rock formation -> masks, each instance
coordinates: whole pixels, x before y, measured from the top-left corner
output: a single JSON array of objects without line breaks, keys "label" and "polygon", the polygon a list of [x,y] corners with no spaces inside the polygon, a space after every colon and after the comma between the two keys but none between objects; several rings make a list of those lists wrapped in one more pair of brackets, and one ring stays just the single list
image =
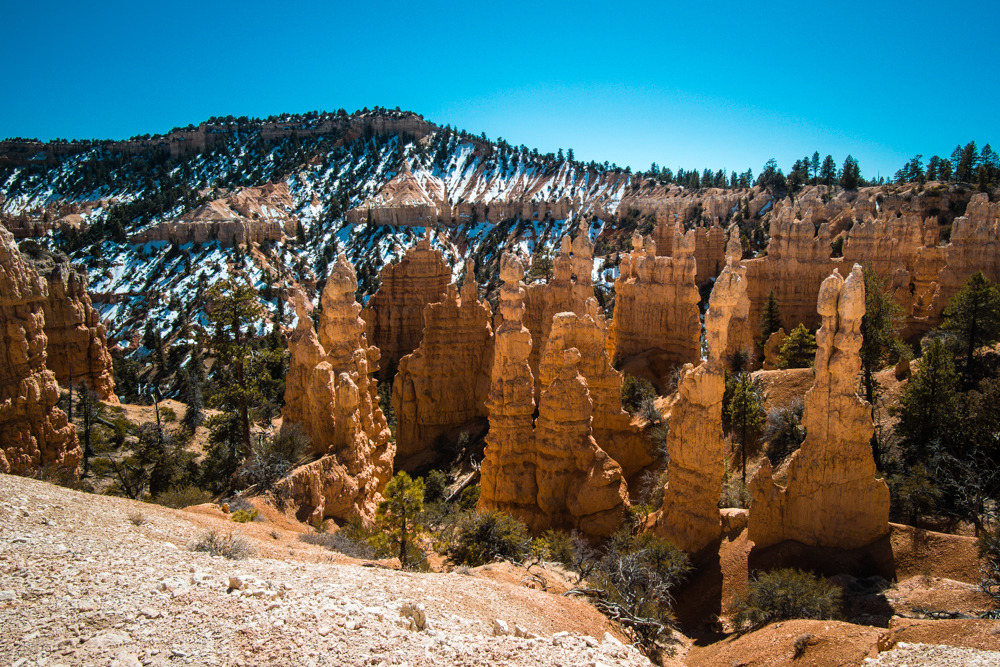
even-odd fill
[{"label": "rock formation", "polygon": [[[694,255],[697,265],[696,284],[701,284],[718,275],[726,263],[726,233],[719,223],[719,217],[715,216],[712,226],[698,226],[694,228],[694,242],[695,246]],[[651,235],[652,240],[655,244],[655,256],[672,256],[676,220],[667,221],[668,216],[658,216],[658,220]]]},{"label": "rock formation", "polygon": [[13,236],[5,229],[0,229],[0,473],[28,474],[42,467],[59,467],[75,475],[81,455],[74,427],[68,423],[65,413],[55,407],[59,397],[59,389],[54,375],[46,367],[45,302],[48,295],[47,284],[22,258],[14,243]]},{"label": "rock formation", "polygon": [[425,306],[424,314],[424,335],[419,347],[412,353],[402,358],[393,386],[392,403],[397,421],[396,431],[397,469],[406,468],[405,460],[417,457],[432,447],[438,437],[478,417],[487,417],[485,401],[489,390],[493,355],[492,313],[486,301],[479,301],[473,260],[466,262],[466,276],[460,294],[454,284],[448,285],[445,301]]},{"label": "rock formation", "polygon": [[101,400],[118,404],[113,376],[113,363],[107,348],[106,328],[93,308],[87,289],[88,278],[85,269],[70,264],[68,258],[63,253],[51,253],[36,245],[26,257],[37,273],[47,281],[48,297],[42,304],[45,318],[45,333],[48,341],[46,365],[61,385],[66,386],[71,382],[75,388],[84,382],[99,395]]},{"label": "rock formation", "polygon": [[778,367],[778,355],[786,337],[786,334],[783,328],[779,328],[779,330],[771,334],[768,338],[764,346],[763,355],[763,370],[776,370]]},{"label": "rock formation", "polygon": [[856,264],[846,280],[836,271],[822,283],[817,308],[823,324],[817,333],[817,348],[814,386],[806,395],[802,425],[808,435],[788,465],[788,487],[782,488],[773,483],[771,466],[766,461],[750,483],[752,502],[749,519],[749,537],[759,548],[794,539],[807,545],[853,549],[865,546],[888,533],[889,491],[885,483],[875,477],[876,470],[870,447],[870,439],[874,430],[869,407],[856,393],[856,378],[860,369],[861,319],[865,311],[864,281],[861,266]]},{"label": "rock formation", "polygon": [[359,316],[361,308],[353,299],[358,284],[353,268],[341,254],[329,275],[323,294],[318,336],[313,330],[308,299],[301,292],[296,295],[297,328],[289,338],[291,362],[287,376],[282,429],[297,423],[311,440],[313,453],[321,458],[297,469],[279,484],[278,492],[291,498],[300,520],[316,523],[330,517],[346,520],[355,516],[368,523],[372,518],[381,492],[391,475],[395,449],[386,420],[379,406],[375,381],[369,376],[378,369],[379,349],[367,345],[363,322]]},{"label": "rock formation", "polygon": [[664,378],[674,367],[699,360],[701,326],[698,305],[700,297],[695,281],[697,268],[694,256],[695,229],[682,234],[679,224],[675,229],[671,257],[656,257],[644,251],[642,238],[638,235],[633,238],[633,252],[621,260],[620,275],[615,282],[615,308],[608,341],[609,355],[614,363],[642,355],[654,379]]},{"label": "rock formation", "polygon": [[394,372],[400,360],[419,346],[424,330],[424,310],[427,305],[441,301],[451,280],[451,269],[444,260],[441,251],[432,249],[430,245],[430,229],[427,235],[410,248],[400,262],[386,265],[381,274],[381,284],[377,293],[371,297],[361,315],[365,322],[368,340],[381,351],[383,375]]},{"label": "rock formation", "polygon": [[532,352],[529,358],[529,364],[536,381],[536,399],[542,387],[538,380],[541,355],[549,336],[554,314],[565,312],[583,314],[587,312],[587,300],[594,297],[592,278],[593,266],[593,247],[585,226],[579,230],[576,238],[571,240],[569,236],[562,236],[559,252],[553,261],[553,276],[546,284],[537,283],[528,286],[526,291],[524,324],[532,334]]},{"label": "rock formation", "polygon": [[163,222],[130,237],[130,243],[141,244],[154,241],[165,241],[183,244],[191,242],[204,243],[217,239],[221,245],[273,242],[282,241],[285,235],[292,236],[296,234],[298,222],[291,214],[294,205],[286,184],[282,183],[246,188],[233,194],[219,198],[185,213],[176,219]]},{"label": "rock formation", "polygon": [[677,391],[668,407],[670,428],[666,443],[670,459],[662,509],[654,515],[654,529],[657,534],[670,540],[686,551],[695,553],[720,536],[721,522],[718,506],[724,471],[724,444],[722,428],[722,404],[725,387],[725,366],[723,353],[726,348],[731,317],[746,297],[745,269],[730,259],[714,285],[705,319],[708,359],[696,367],[686,363],[682,370]]},{"label": "rock formation", "polygon": [[488,405],[490,425],[485,458],[481,467],[482,487],[479,510],[498,509],[520,517],[536,533],[549,528],[576,528],[594,537],[609,535],[620,524],[627,501],[626,486],[619,466],[594,442],[592,428],[593,403],[586,380],[579,374],[580,351],[574,348],[564,353],[562,369],[541,394],[537,428],[533,428],[534,380],[528,361],[532,348],[531,333],[523,326],[525,289],[520,284],[525,270],[516,255],[504,254],[501,263],[500,324],[495,333],[495,349]]},{"label": "rock formation", "polygon": [[606,348],[608,325],[594,297],[589,297],[583,313],[561,312],[553,316],[548,339],[541,358],[539,372],[542,392],[561,374],[564,364],[564,351],[571,348],[578,349],[582,356],[578,366],[581,375],[586,379],[589,393],[593,403],[593,436],[599,447],[606,452],[620,465],[627,480],[631,480],[646,467],[654,462],[648,439],[630,424],[631,416],[622,408],[621,391],[624,377],[611,365]]}]

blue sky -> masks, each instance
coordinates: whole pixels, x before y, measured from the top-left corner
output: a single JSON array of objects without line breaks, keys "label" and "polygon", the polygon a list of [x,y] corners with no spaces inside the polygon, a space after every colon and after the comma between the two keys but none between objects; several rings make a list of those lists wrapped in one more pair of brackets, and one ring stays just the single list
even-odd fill
[{"label": "blue sky", "polygon": [[0,105],[0,137],[124,138],[133,134],[161,132],[215,115],[249,115],[386,106],[413,110],[434,121],[549,152],[573,147],[578,159],[612,162],[644,170],[654,161],[663,166],[758,171],[773,156],[786,172],[794,160],[817,150],[841,163],[848,153],[858,159],[865,177],[890,176],[914,153],[949,155],[957,142],[1000,143],[1000,97],[996,70],[1000,1],[970,0],[959,5],[937,2],[706,2],[612,3],[256,2],[226,3],[181,1],[161,4],[52,2],[8,3],[4,9],[4,103]]}]

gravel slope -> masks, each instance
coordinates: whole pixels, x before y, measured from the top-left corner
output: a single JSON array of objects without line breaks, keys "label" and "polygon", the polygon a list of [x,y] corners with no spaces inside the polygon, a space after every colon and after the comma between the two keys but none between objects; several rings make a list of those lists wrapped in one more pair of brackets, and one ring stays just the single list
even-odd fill
[{"label": "gravel slope", "polygon": [[[26,667],[33,665],[359,665],[649,665],[644,656],[605,633],[614,628],[587,603],[473,576],[454,574],[411,574],[335,561],[328,551],[289,540],[289,533],[275,529],[273,544],[252,536],[260,556],[237,562],[187,550],[208,527],[239,528],[229,520],[107,497],[82,494],[34,480],[0,475],[0,663]],[[494,619],[505,621],[513,634],[516,624],[533,637],[494,636]],[[420,612],[405,613],[404,604],[424,605],[428,627],[416,631]],[[146,521],[135,526],[129,517],[139,509]],[[251,536],[261,533],[260,524],[242,529]]]}]

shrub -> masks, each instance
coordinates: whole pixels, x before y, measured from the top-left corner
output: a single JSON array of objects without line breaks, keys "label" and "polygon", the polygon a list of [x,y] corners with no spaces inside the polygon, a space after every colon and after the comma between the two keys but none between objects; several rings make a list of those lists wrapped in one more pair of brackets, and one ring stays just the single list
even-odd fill
[{"label": "shrub", "polygon": [[309,451],[311,444],[309,437],[304,434],[299,424],[291,424],[269,438],[260,437],[252,446],[245,460],[237,472],[237,478],[250,485],[257,485],[262,491],[271,488],[275,482],[281,478]]},{"label": "shrub", "polygon": [[772,465],[776,467],[780,465],[782,461],[799,448],[805,437],[805,431],[801,425],[802,418],[804,411],[804,401],[800,398],[796,398],[790,405],[784,408],[774,407],[768,413],[766,423],[764,427],[763,438],[767,442],[766,453]]},{"label": "shrub", "polygon": [[249,510],[238,510],[232,514],[232,521],[240,523],[246,523],[251,522],[257,519],[259,512],[256,508]]},{"label": "shrub", "polygon": [[140,526],[146,523],[147,520],[144,514],[141,510],[133,510],[128,513],[129,522],[136,526]]},{"label": "shrub", "polygon": [[532,543],[532,550],[540,559],[570,565],[574,558],[574,548],[572,536],[564,531],[549,529]]},{"label": "shrub", "polygon": [[481,488],[479,484],[465,488],[459,499],[459,508],[463,511],[474,511],[478,503],[481,493]]},{"label": "shrub", "polygon": [[175,487],[158,495],[153,498],[152,502],[159,505],[176,509],[207,503],[212,501],[212,494],[206,491],[192,485],[181,487]]},{"label": "shrub", "polygon": [[304,542],[317,545],[332,551],[340,553],[350,557],[369,560],[379,557],[374,547],[366,541],[353,539],[345,533],[349,531],[343,529],[333,533],[301,534],[299,539]]},{"label": "shrub", "polygon": [[597,563],[592,563],[587,578],[591,589],[598,592],[595,606],[607,616],[619,620],[647,650],[661,649],[670,635],[670,627],[674,620],[671,608],[673,589],[686,578],[692,568],[687,555],[672,543],[649,533],[634,534],[627,526],[620,529],[609,541],[604,554]]},{"label": "shrub", "polygon": [[987,615],[992,618],[1000,618],[1000,526],[995,526],[992,530],[984,529],[977,541],[977,546],[982,565],[983,578],[980,585],[982,590],[993,599],[996,609]]},{"label": "shrub", "polygon": [[442,501],[446,499],[447,475],[443,472],[439,470],[432,470],[426,477],[424,481],[424,503],[434,503]]},{"label": "shrub", "polygon": [[509,515],[495,510],[490,510],[481,514],[473,514],[462,521],[457,529],[455,538],[446,551],[448,558],[458,565],[480,566],[499,558],[519,562],[530,554],[531,539],[524,523]]},{"label": "shrub", "polygon": [[220,556],[234,560],[240,560],[252,557],[257,553],[251,542],[237,533],[232,532],[224,533],[212,529],[205,533],[190,547],[191,551],[208,553],[212,555]]},{"label": "shrub", "polygon": [[657,395],[656,389],[650,381],[646,379],[630,375],[626,375],[621,390],[621,396],[623,408],[634,415],[641,410],[644,401],[656,399]]},{"label": "shrub", "polygon": [[735,626],[742,631],[756,629],[775,621],[797,619],[813,619],[817,620],[836,619],[840,614],[840,590],[826,580],[796,569],[786,568],[763,574],[750,580],[749,593],[745,600],[738,596],[733,606]]}]

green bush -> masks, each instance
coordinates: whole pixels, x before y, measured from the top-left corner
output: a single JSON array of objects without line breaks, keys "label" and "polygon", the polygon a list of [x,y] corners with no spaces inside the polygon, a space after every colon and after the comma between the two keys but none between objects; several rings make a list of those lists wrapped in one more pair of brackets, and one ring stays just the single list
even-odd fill
[{"label": "green bush", "polygon": [[309,452],[311,444],[310,438],[302,432],[301,426],[297,424],[290,424],[271,437],[261,437],[251,444],[251,449],[236,474],[241,481],[249,485],[257,485],[262,491],[272,487],[274,483],[280,479],[301,459]]},{"label": "green bush", "polygon": [[995,609],[987,614],[991,618],[1000,618],[1000,526],[995,526],[992,530],[984,529],[977,541],[977,546],[982,565],[983,578],[980,585],[982,590],[993,599]]},{"label": "green bush", "polygon": [[534,540],[532,544],[532,552],[539,558],[546,561],[562,563],[568,566],[574,561],[574,550],[573,537],[564,531],[549,529],[543,533],[541,537]]},{"label": "green bush", "polygon": [[205,533],[190,547],[191,551],[208,553],[212,555],[220,556],[234,560],[239,560],[252,557],[257,553],[251,542],[237,533],[229,532],[225,534],[213,529]]},{"label": "green bush", "polygon": [[778,366],[782,369],[809,368],[813,365],[816,351],[816,342],[815,335],[808,330],[803,324],[799,324],[785,339],[778,353]]},{"label": "green bush", "polygon": [[152,501],[156,504],[171,508],[178,509],[211,502],[213,498],[211,493],[192,485],[181,487],[174,487],[167,491],[161,493],[154,497]]},{"label": "green bush", "polygon": [[259,512],[256,508],[249,510],[238,510],[231,515],[232,521],[240,523],[246,523],[251,522],[257,519]]},{"label": "green bush", "polygon": [[457,565],[480,566],[499,558],[519,562],[531,554],[531,538],[524,523],[509,515],[495,510],[490,510],[481,514],[472,514],[461,522],[456,531],[455,539],[447,548],[446,553],[449,559]]},{"label": "green bush", "polygon": [[749,593],[746,600],[738,596],[733,606],[735,626],[741,631],[757,629],[775,621],[798,619],[809,619],[822,620],[839,618],[841,611],[841,590],[824,579],[796,569],[786,568],[762,574],[749,582]]},{"label": "green bush", "polygon": [[446,499],[447,475],[443,472],[439,470],[431,470],[424,480],[424,502],[429,504],[432,503],[440,502]]},{"label": "green bush", "polygon": [[651,382],[647,379],[630,375],[626,375],[621,390],[621,397],[623,408],[634,415],[642,409],[644,402],[654,400],[657,396],[657,391]]}]

